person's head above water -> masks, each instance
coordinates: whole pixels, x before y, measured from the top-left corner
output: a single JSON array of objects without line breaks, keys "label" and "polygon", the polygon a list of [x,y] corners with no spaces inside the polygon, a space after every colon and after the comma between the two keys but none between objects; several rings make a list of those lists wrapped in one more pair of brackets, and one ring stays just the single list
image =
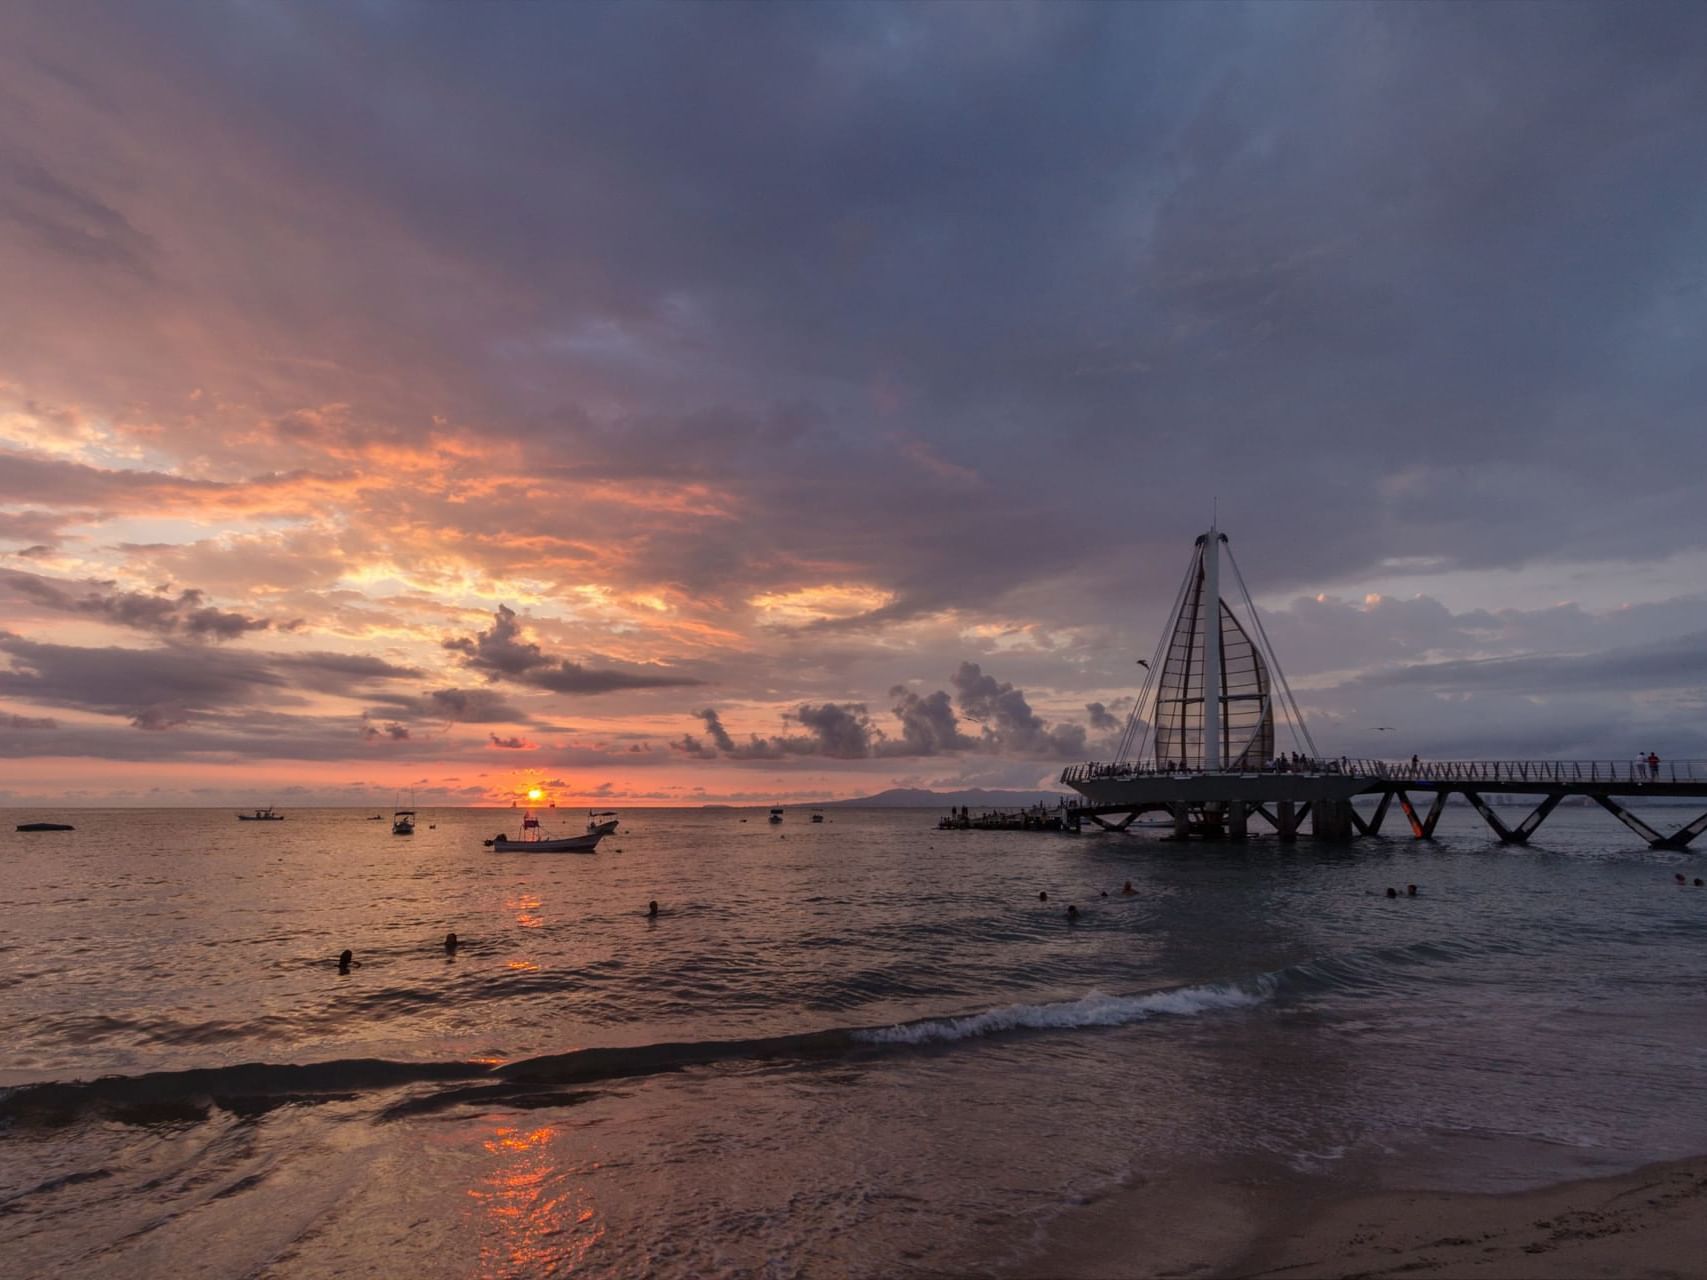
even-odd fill
[{"label": "person's head above water", "polygon": [[1067,919],[1076,920],[1079,915],[1078,908],[1074,905],[1068,905],[1066,912]]},{"label": "person's head above water", "polygon": [[1045,890],[1039,893],[1038,897],[1040,901],[1048,901],[1048,895]]},{"label": "person's head above water", "polygon": [[1133,894],[1136,892],[1131,881],[1126,880],[1121,890],[1122,894]]},{"label": "person's head above water", "polygon": [[1407,884],[1407,896],[1417,896],[1418,888],[1416,884]]},{"label": "person's head above water", "polygon": [[1392,887],[1388,887],[1386,890],[1386,897],[1390,899],[1396,898],[1398,895],[1396,889]]},{"label": "person's head above water", "polygon": [[456,932],[448,932],[443,943],[444,949],[447,953],[454,953],[460,945]]},{"label": "person's head above water", "polygon": [[351,967],[353,963],[353,952],[347,948],[340,955],[338,962],[339,970],[346,973]]},{"label": "person's head above water", "polygon": [[647,915],[653,917],[657,916],[659,912],[658,902],[652,899],[649,903]]}]

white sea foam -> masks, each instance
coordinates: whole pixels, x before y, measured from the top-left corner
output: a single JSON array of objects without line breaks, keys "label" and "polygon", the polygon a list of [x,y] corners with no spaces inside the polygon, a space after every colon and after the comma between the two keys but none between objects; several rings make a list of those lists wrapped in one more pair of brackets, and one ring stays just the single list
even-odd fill
[{"label": "white sea foam", "polygon": [[1250,986],[1214,984],[1129,996],[1113,996],[1094,991],[1077,1000],[1042,1004],[1016,1004],[954,1018],[933,1019],[853,1032],[854,1039],[870,1043],[915,1044],[956,1041],[1016,1029],[1052,1029],[1124,1025],[1163,1015],[1185,1016],[1214,1011],[1250,1007],[1269,1000],[1274,983],[1265,978]]}]

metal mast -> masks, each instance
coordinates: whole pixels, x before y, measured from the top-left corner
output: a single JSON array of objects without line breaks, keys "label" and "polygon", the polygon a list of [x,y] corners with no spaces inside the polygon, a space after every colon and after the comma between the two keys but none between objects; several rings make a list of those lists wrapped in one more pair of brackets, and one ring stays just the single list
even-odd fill
[{"label": "metal mast", "polygon": [[1219,771],[1222,765],[1222,704],[1221,603],[1219,589],[1219,543],[1222,536],[1214,526],[1200,540],[1203,544],[1203,596],[1210,606],[1203,627],[1202,679],[1201,683],[1203,700],[1201,768],[1206,771]]}]

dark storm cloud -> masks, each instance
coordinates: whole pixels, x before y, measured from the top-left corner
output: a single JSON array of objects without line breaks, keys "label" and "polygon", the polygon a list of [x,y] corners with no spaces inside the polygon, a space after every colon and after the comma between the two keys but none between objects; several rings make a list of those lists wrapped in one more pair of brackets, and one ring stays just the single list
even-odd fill
[{"label": "dark storm cloud", "polygon": [[665,676],[587,667],[567,659],[554,659],[546,655],[538,644],[521,638],[521,622],[514,611],[503,605],[497,606],[492,627],[471,637],[457,637],[443,641],[443,649],[464,654],[464,665],[491,680],[510,679],[553,692],[569,694],[595,694],[623,690],[681,687],[703,684],[702,680],[684,676]]},{"label": "dark storm cloud", "polygon": [[115,590],[110,582],[73,584],[15,571],[0,570],[0,590],[50,610],[87,615],[115,625],[161,634],[178,634],[193,639],[228,640],[273,626],[271,621],[207,605],[203,591],[185,588],[174,595],[168,588],[151,593]]}]

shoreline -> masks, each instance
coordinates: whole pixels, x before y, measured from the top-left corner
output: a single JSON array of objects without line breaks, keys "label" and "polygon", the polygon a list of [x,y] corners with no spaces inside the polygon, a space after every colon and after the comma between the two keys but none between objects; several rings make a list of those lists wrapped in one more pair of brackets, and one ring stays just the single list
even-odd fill
[{"label": "shoreline", "polygon": [[1566,1280],[1639,1276],[1655,1280],[1707,1276],[1707,1155],[1643,1166],[1625,1173],[1564,1181],[1513,1192],[1374,1191],[1349,1194],[1323,1185],[1256,1177],[1242,1182],[1191,1176],[1130,1186],[1063,1214],[1046,1229],[1044,1247],[999,1273],[1019,1280],[1136,1280],[1140,1277],[1225,1277],[1240,1280],[1329,1280],[1384,1276],[1485,1277],[1489,1280]]}]

